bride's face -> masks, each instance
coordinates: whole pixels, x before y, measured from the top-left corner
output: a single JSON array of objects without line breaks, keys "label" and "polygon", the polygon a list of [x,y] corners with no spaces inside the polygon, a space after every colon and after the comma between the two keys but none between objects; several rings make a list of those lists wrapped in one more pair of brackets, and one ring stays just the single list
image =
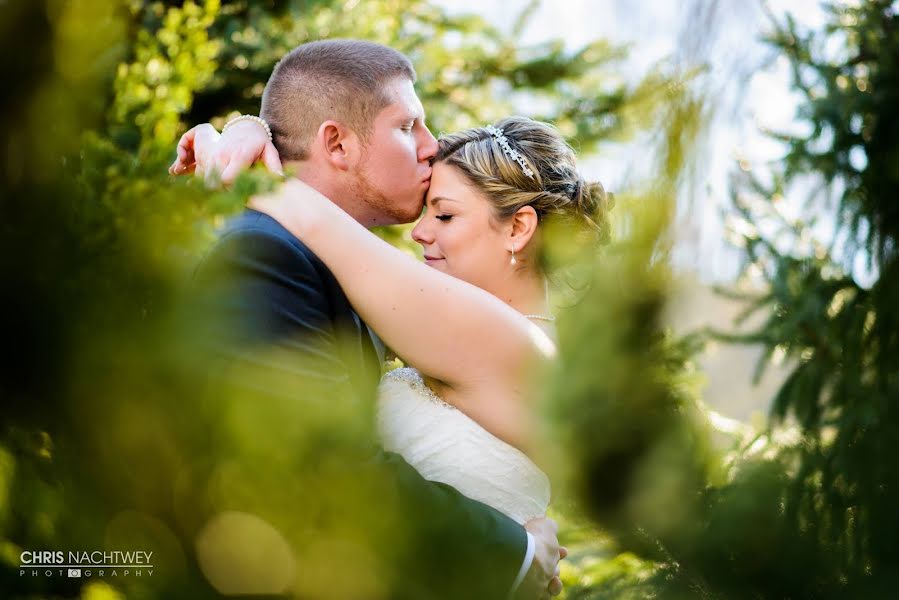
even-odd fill
[{"label": "bride's face", "polygon": [[502,283],[512,276],[510,244],[511,225],[507,226],[497,223],[491,216],[491,204],[484,194],[472,185],[457,168],[443,163],[435,163],[425,205],[425,213],[412,231],[412,238],[422,246],[425,259],[428,265],[501,296]]}]

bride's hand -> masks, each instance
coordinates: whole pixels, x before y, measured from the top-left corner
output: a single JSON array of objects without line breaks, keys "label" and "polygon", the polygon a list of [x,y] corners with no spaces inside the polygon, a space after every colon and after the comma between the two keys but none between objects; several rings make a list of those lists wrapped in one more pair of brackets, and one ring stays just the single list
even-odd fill
[{"label": "bride's hand", "polygon": [[283,175],[283,170],[279,155],[264,129],[259,124],[246,120],[232,124],[222,135],[209,123],[194,127],[183,135],[178,144],[178,156],[168,172],[176,175],[194,172],[199,176],[203,176],[208,183],[220,182],[227,185],[233,182],[241,172],[260,160],[273,173]]},{"label": "bride's hand", "polygon": [[169,169],[169,173],[173,175],[184,175],[197,172],[201,175],[209,161],[209,157],[217,141],[221,138],[218,132],[209,122],[191,128],[181,136],[177,148],[177,157]]}]

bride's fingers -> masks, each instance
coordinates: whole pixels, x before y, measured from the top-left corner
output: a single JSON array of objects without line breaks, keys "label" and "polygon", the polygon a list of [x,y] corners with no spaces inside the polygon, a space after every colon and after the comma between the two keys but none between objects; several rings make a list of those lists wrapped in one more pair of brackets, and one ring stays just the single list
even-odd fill
[{"label": "bride's fingers", "polygon": [[560,578],[558,576],[554,576],[551,580],[548,587],[548,591],[551,596],[558,596],[561,592],[563,588],[563,585]]},{"label": "bride's fingers", "polygon": [[560,554],[560,560],[564,559],[568,556],[569,552],[567,548],[568,547],[560,546],[559,550]]},{"label": "bride's fingers", "polygon": [[194,152],[194,146],[197,127],[195,127],[190,129],[182,135],[176,147],[177,157],[176,163],[177,162],[184,164],[188,164],[195,161]]},{"label": "bride's fingers", "polygon": [[[185,142],[186,134],[181,139],[176,150],[176,157],[169,169],[169,173],[173,175],[179,175],[187,172],[187,168],[195,162],[192,146],[192,137],[190,142]],[[185,146],[190,145],[190,150]]]},{"label": "bride's fingers", "polygon": [[200,178],[204,181],[204,185],[209,185],[205,183],[207,179],[206,176],[206,169],[204,165],[196,163],[194,167],[194,174],[196,178]]},{"label": "bride's fingers", "polygon": [[221,182],[225,185],[230,185],[235,180],[237,176],[243,168],[243,167],[234,160],[230,160],[222,169],[221,174]]},{"label": "bride's fingers", "polygon": [[181,139],[176,149],[178,160],[185,162],[188,162],[193,156],[193,137],[185,135]]},{"label": "bride's fingers", "polygon": [[252,166],[256,159],[256,155],[244,148],[242,148],[227,157],[226,162],[222,167],[221,176],[222,183],[227,185],[232,183],[242,171]]},{"label": "bride's fingers", "polygon": [[217,188],[224,183],[222,175],[229,162],[229,156],[220,150],[218,150],[213,155],[204,170],[204,177],[205,183],[208,188]]},{"label": "bride's fingers", "polygon": [[262,160],[267,169],[283,177],[283,167],[277,150],[273,144],[269,141],[264,150],[262,156]]},{"label": "bride's fingers", "polygon": [[176,159],[167,171],[174,176],[189,174],[195,171],[197,166],[195,162],[186,162],[180,159]]}]

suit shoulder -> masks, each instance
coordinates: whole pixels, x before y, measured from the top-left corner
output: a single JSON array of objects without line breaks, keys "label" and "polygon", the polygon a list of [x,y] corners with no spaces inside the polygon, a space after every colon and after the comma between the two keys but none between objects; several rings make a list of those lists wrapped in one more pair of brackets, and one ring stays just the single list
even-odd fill
[{"label": "suit shoulder", "polygon": [[263,213],[248,209],[235,218],[231,219],[222,231],[215,245],[230,245],[235,243],[256,241],[282,247],[286,250],[291,250],[310,259],[317,259],[310,249],[273,218]]},{"label": "suit shoulder", "polygon": [[305,271],[314,270],[320,278],[331,280],[333,276],[322,261],[304,244],[274,219],[262,213],[248,209],[229,221],[220,233],[217,239],[204,254],[201,264],[211,261],[217,262],[231,258],[241,258],[239,262],[256,259],[268,263]]}]

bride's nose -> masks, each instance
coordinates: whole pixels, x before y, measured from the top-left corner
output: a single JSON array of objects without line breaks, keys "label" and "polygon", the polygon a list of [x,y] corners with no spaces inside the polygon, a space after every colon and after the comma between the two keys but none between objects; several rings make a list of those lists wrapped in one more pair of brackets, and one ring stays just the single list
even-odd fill
[{"label": "bride's nose", "polygon": [[430,229],[426,224],[427,218],[423,216],[414,227],[411,232],[412,239],[416,242],[423,246],[425,246],[433,242],[433,235]]}]

